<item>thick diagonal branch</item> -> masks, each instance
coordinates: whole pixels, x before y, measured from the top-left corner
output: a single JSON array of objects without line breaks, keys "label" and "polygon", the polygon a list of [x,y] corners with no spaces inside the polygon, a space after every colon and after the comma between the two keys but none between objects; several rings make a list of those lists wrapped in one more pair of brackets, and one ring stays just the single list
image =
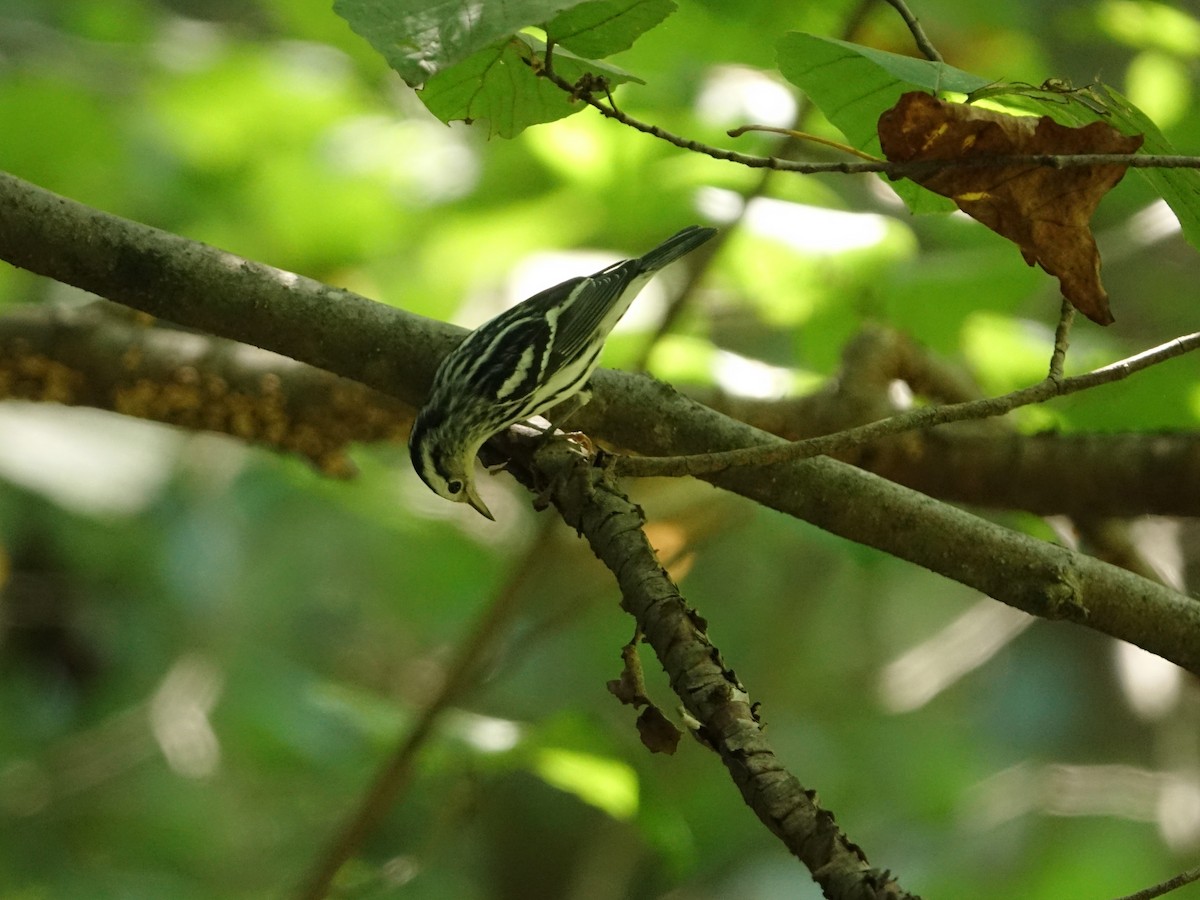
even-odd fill
[{"label": "thick diagonal branch", "polygon": [[[216,337],[174,329],[115,304],[97,303],[81,307],[25,306],[0,316],[0,398],[84,405],[187,428],[215,431],[309,459],[322,472],[336,477],[354,472],[347,453],[351,443],[404,439],[413,408],[384,393],[274,353]],[[874,440],[828,455],[939,499],[985,507],[1074,516],[1200,515],[1200,497],[1177,486],[1200,481],[1200,433],[1020,434],[974,421]],[[887,397],[887,382],[902,377],[928,398],[962,400],[952,381],[963,374],[949,365],[940,367],[934,387],[922,383],[923,373],[892,365],[885,348],[864,373],[847,368],[815,394],[770,401],[702,392],[703,402],[727,415],[792,441],[836,432],[894,412]],[[848,358],[862,341],[861,336],[846,349]],[[920,361],[927,369],[938,361],[923,356]]]},{"label": "thick diagonal branch", "polygon": [[[383,390],[408,403],[420,403],[442,355],[461,338],[462,331],[162,231],[103,213],[0,173],[0,258],[168,320],[269,349]],[[705,475],[712,483],[857,542],[877,548],[930,569],[1035,615],[1074,621],[1135,644],[1200,674],[1200,605],[1182,595],[1086,557],[1009,530],[842,463],[822,458]],[[648,378],[602,370],[593,376],[594,400],[572,421],[602,439],[650,455],[710,453],[780,440],[709,409]]]},{"label": "thick diagonal branch", "polygon": [[423,399],[438,361],[465,333],[462,329],[394,309],[361,296],[152,227],[108,214],[0,172],[0,259],[177,324],[277,352],[384,391],[414,406]]}]

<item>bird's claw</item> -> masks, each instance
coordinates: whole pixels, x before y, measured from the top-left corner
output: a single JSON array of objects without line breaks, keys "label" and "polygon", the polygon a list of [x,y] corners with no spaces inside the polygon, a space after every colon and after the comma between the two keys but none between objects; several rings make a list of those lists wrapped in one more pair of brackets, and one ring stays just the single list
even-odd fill
[{"label": "bird's claw", "polygon": [[582,448],[584,454],[590,458],[595,457],[598,452],[602,452],[594,443],[587,434],[577,431],[575,432],[565,432],[561,435],[565,440]]}]

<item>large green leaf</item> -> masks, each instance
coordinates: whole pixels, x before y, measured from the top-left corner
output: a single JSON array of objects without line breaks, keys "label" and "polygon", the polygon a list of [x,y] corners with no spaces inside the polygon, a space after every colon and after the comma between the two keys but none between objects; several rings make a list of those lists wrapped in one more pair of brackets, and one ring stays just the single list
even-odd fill
[{"label": "large green leaf", "polygon": [[[844,133],[852,145],[876,155],[882,155],[877,134],[877,122],[881,113],[895,104],[903,93],[918,90],[951,90],[966,93],[988,85],[986,79],[944,64],[894,54],[834,39],[792,31],[782,37],[777,46],[779,68],[786,78],[804,91],[832,123]],[[953,203],[907,181],[892,184],[913,212],[939,212],[954,209]]]},{"label": "large green leaf", "polygon": [[581,56],[600,58],[628,48],[642,33],[658,24],[676,8],[674,0],[512,0],[478,0],[468,6],[456,0],[433,2],[426,0],[335,0],[334,11],[348,22],[355,32],[366,39],[411,86],[419,87],[441,73],[464,64],[478,68],[477,56],[529,26],[545,27],[550,37]]},{"label": "large green leaf", "polygon": [[589,0],[563,12],[546,25],[547,37],[564,46],[580,56],[597,59],[628,49],[641,34],[658,24],[678,8],[673,0]]},{"label": "large green leaf", "polygon": [[[1149,117],[1120,93],[1104,85],[1093,85],[1080,90],[1081,96],[1094,102],[1067,103],[1064,111],[1062,106],[1051,107],[1045,102],[1054,98],[1046,97],[1039,109],[1061,119],[1070,118],[1074,124],[1083,124],[1100,119],[1126,134],[1143,134],[1145,138],[1141,153],[1153,155],[1176,155],[1177,151]],[[1200,249],[1200,171],[1193,169],[1158,169],[1144,168],[1135,170],[1167,203],[1179,219],[1185,237],[1195,248]]]},{"label": "large green leaf", "polygon": [[355,32],[367,40],[410,85],[418,87],[440,72],[460,64],[478,52],[526,27],[547,21],[576,4],[568,0],[484,0],[467,5],[455,0],[335,0],[334,11],[347,21]]},{"label": "large green leaf", "polygon": [[[550,81],[537,75],[529,63],[544,53],[545,43],[527,34],[517,34],[477,53],[464,62],[433,77],[421,92],[423,102],[441,120],[487,121],[490,134],[511,138],[530,125],[556,120],[584,107]],[[561,49],[554,53],[555,72],[572,83],[586,73],[603,76],[611,85],[640,80],[615,66],[583,59]]]}]

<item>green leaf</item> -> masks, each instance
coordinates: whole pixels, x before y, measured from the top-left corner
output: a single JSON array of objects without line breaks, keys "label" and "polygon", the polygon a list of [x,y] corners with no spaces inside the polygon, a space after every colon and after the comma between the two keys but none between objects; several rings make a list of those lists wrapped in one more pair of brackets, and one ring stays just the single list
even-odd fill
[{"label": "green leaf", "polygon": [[626,763],[616,759],[560,748],[546,748],[539,750],[533,763],[534,772],[546,783],[577,796],[580,800],[598,808],[619,820],[628,820],[637,812],[639,801],[639,784],[636,771]]},{"label": "green leaf", "polygon": [[548,38],[582,56],[594,59],[602,58],[629,48],[640,35],[657,25],[677,9],[675,0],[591,0],[563,12],[545,26]]},{"label": "green leaf", "polygon": [[[877,134],[879,114],[894,105],[902,94],[918,90],[951,90],[966,93],[988,85],[988,80],[947,65],[886,52],[830,38],[795,32],[783,36],[777,46],[779,69],[787,79],[803,90],[833,124],[843,132],[854,147],[882,156]],[[954,208],[953,203],[906,180],[892,184],[914,213],[947,211]]]},{"label": "green leaf", "polygon": [[[443,122],[487,120],[490,134],[511,138],[528,126],[556,120],[579,110],[584,107],[547,79],[537,76],[529,62],[544,53],[545,43],[527,34],[517,34],[476,54],[464,62],[435,76],[421,92],[422,101]],[[567,81],[574,82],[586,73],[601,75],[612,85],[641,80],[614,66],[580,58],[564,49],[554,53],[554,70]]]},{"label": "green leaf", "polygon": [[411,86],[420,86],[440,72],[460,64],[475,54],[526,27],[548,21],[576,4],[570,0],[478,0],[468,6],[457,0],[335,0],[334,11],[348,22],[353,30],[368,41]]},{"label": "green leaf", "polygon": [[628,48],[643,33],[658,24],[676,9],[675,0],[591,0],[581,3],[570,0],[479,0],[467,7],[457,0],[335,0],[334,10],[387,60],[410,86],[419,87],[445,71],[469,62],[477,64],[475,57],[530,26],[544,26],[554,41],[582,56],[600,58]]},{"label": "green leaf", "polygon": [[[1200,169],[1135,169],[1167,203],[1180,221],[1183,235],[1193,247],[1200,249]],[[1111,114],[1109,120],[1113,126],[1126,133],[1142,133],[1146,137],[1140,152],[1153,155],[1176,155],[1177,151],[1148,117],[1125,97],[1106,86],[1100,86]]]}]

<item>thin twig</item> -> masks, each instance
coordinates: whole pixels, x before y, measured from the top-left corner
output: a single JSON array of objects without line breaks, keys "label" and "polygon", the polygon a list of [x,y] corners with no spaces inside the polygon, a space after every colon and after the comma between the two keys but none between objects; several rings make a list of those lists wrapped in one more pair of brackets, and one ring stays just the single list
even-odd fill
[{"label": "thin twig", "polygon": [[553,520],[547,520],[531,545],[494,598],[482,611],[471,632],[460,646],[439,690],[429,701],[409,732],[396,747],[389,759],[381,766],[355,812],[331,842],[295,896],[300,900],[322,900],[328,895],[337,872],[358,850],[397,801],[412,775],[419,754],[432,735],[436,724],[446,710],[474,685],[500,634],[520,606],[521,589],[546,553],[546,546],[553,529]]},{"label": "thin twig", "polygon": [[754,168],[766,168],[803,174],[841,173],[845,174],[884,173],[890,178],[916,177],[949,168],[985,168],[1011,166],[1031,166],[1059,168],[1093,165],[1123,165],[1133,168],[1200,168],[1200,157],[1176,155],[1120,154],[1079,154],[1071,155],[1039,154],[1016,156],[975,157],[966,159],[908,162],[836,162],[808,163],[778,158],[738,153],[686,138],[637,119],[596,99],[589,91],[579,89],[553,71],[544,69],[538,72],[568,94],[583,101],[606,117],[683,149]]},{"label": "thin twig", "polygon": [[793,138],[796,142],[806,142],[820,144],[864,160],[879,162],[883,161],[878,157],[841,142],[817,135],[804,132],[798,130],[766,125],[744,125],[727,131],[728,136],[735,138],[749,132],[760,132],[780,134]]},{"label": "thin twig", "polygon": [[918,48],[929,60],[940,63],[944,61],[942,56],[936,49],[925,33],[917,18],[902,0],[884,0],[899,13],[911,33]]},{"label": "thin twig", "polygon": [[1139,371],[1200,348],[1200,331],[1178,338],[1146,351],[1084,374],[1056,380],[1050,376],[1036,384],[1001,396],[947,405],[921,408],[836,433],[789,443],[775,443],[709,454],[669,457],[618,457],[612,464],[617,474],[642,477],[713,474],[733,467],[760,466],[838,453],[888,436],[963,420],[988,418],[1005,414],[1017,408],[1124,379]]},{"label": "thin twig", "polygon": [[1062,300],[1062,304],[1059,323],[1056,329],[1054,345],[1049,367],[1048,378],[1055,381],[1061,381],[1063,376],[1065,360],[1069,345],[1070,330],[1075,316],[1075,306],[1064,296]]},{"label": "thin twig", "polygon": [[1117,900],[1152,900],[1186,885],[1200,880],[1200,866],[1179,874],[1168,880],[1136,892],[1116,899]]}]

